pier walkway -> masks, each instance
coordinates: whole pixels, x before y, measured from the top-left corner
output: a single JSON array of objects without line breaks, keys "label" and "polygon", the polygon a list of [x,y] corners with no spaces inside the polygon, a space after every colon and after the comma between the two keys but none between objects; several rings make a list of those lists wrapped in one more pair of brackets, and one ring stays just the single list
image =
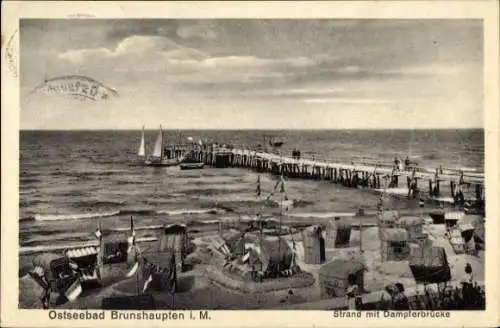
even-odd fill
[{"label": "pier walkway", "polygon": [[[451,202],[465,193],[473,191],[475,200],[484,200],[484,173],[473,171],[465,171],[440,167],[436,168],[425,168],[417,166],[404,170],[396,169],[390,164],[375,164],[353,163],[349,164],[326,160],[321,160],[310,158],[298,158],[275,153],[248,149],[241,147],[236,148],[224,147],[208,147],[204,146],[194,151],[197,160],[209,166],[220,168],[231,167],[247,168],[258,172],[275,174],[291,178],[326,180],[349,187],[371,189],[378,192],[402,196],[410,195],[416,190],[420,193],[419,180],[428,181],[428,196],[440,201]],[[448,189],[450,197],[441,197],[443,189]],[[402,182],[406,187],[400,187]],[[443,182],[447,185],[443,188]]]}]

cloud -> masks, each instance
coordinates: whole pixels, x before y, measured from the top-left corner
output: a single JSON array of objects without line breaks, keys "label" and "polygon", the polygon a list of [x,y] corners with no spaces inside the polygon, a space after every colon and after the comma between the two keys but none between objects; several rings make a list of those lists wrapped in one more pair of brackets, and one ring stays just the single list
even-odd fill
[{"label": "cloud", "polygon": [[365,105],[380,104],[391,104],[396,102],[394,100],[384,99],[372,99],[352,98],[308,98],[303,100],[303,102],[308,103],[323,103],[346,104]]},{"label": "cloud", "polygon": [[207,40],[213,40],[217,39],[218,35],[210,24],[199,24],[195,25],[187,25],[179,27],[176,32],[177,36],[183,39],[196,38]]},{"label": "cloud", "polygon": [[170,39],[162,36],[131,36],[118,43],[114,49],[100,48],[70,50],[59,54],[58,58],[62,59],[67,63],[95,72],[100,71],[104,67],[108,67],[115,73],[149,72],[154,75],[162,75],[164,83],[168,72],[168,76],[176,75],[176,79],[171,79],[167,83],[173,84],[212,83],[255,83],[271,79],[278,80],[303,74],[326,62],[325,57],[311,58],[303,56],[288,58],[261,58],[254,56],[212,56],[197,49],[182,46]]}]

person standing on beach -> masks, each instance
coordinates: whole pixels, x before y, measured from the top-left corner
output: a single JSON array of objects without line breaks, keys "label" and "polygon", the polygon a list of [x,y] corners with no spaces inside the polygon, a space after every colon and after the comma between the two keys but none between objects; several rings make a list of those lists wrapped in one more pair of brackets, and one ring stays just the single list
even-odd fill
[{"label": "person standing on beach", "polygon": [[394,286],[393,302],[394,306],[393,305],[393,310],[399,311],[404,310],[409,310],[410,308],[408,299],[404,293],[405,290],[403,285],[400,283],[396,283]]},{"label": "person standing on beach", "polygon": [[469,308],[469,306],[473,305],[475,296],[474,282],[473,271],[471,266],[468,262],[465,267],[465,274],[463,277],[461,281],[462,289],[462,297],[464,302],[464,306],[465,308]]},{"label": "person standing on beach", "polygon": [[359,298],[360,292],[359,287],[356,283],[356,276],[352,274],[351,273],[348,277],[348,287],[346,292],[348,307],[349,310],[356,310],[357,308],[357,304],[360,300]]}]

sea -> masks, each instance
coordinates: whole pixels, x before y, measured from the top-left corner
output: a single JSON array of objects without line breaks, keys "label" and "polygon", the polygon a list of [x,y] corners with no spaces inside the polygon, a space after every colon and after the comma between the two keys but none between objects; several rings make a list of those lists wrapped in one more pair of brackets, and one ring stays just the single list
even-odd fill
[{"label": "sea", "polygon": [[[141,131],[20,131],[19,211],[19,241],[21,254],[45,251],[95,241],[94,232],[100,223],[103,229],[128,230],[132,219],[141,239],[155,238],[154,229],[168,223],[181,222],[188,224],[212,223],[216,221],[254,215],[258,212],[269,215],[278,215],[275,207],[263,205],[261,199],[256,196],[257,180],[260,174],[262,195],[271,194],[278,177],[238,168],[205,168],[201,170],[182,171],[177,167],[154,168],[137,165]],[[396,155],[403,159],[408,155],[422,167],[435,168],[441,165],[448,168],[466,167],[484,171],[484,131],[478,130],[392,130],[277,131],[213,131],[165,131],[165,138],[172,143],[189,138],[209,143],[240,145],[259,145],[272,138],[284,140],[281,152],[288,155],[295,149],[300,150],[303,156],[343,163],[378,160],[391,163]],[[375,209],[380,196],[370,191],[352,189],[324,181],[288,179],[286,183],[287,198],[295,200],[295,206],[287,211],[287,215],[305,220],[316,217],[327,218],[342,213],[354,213],[358,208]],[[151,150],[158,131],[149,130],[145,132],[146,148]],[[392,206],[397,209],[407,208],[409,204],[404,200],[392,200]]]}]

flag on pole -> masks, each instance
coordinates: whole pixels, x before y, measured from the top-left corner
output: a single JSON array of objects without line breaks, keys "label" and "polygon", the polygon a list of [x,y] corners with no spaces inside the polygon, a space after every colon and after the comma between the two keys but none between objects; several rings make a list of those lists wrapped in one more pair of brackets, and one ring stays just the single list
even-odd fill
[{"label": "flag on pole", "polygon": [[64,293],[65,297],[71,302],[72,302],[82,293],[82,289],[80,281],[78,279],[72,283]]},{"label": "flag on pole", "polygon": [[146,291],[153,279],[152,276],[152,272],[148,277],[144,284],[143,289],[143,294]]},{"label": "flag on pole", "polygon": [[275,185],[274,187],[274,191],[276,191],[279,185],[282,181],[280,180],[278,180]]},{"label": "flag on pole", "polygon": [[101,240],[102,236],[101,227],[101,219],[99,219],[98,224],[98,226],[95,232],[95,237],[96,235],[97,239]]},{"label": "flag on pole", "polygon": [[134,243],[135,241],[135,234],[134,223],[132,215],[131,218],[131,222],[130,220],[131,224],[130,226],[131,230],[131,236],[134,237]]},{"label": "flag on pole", "polygon": [[130,232],[131,234],[127,241],[129,246],[127,252],[128,253],[130,253],[135,246],[135,232],[133,218],[131,215],[130,228]]},{"label": "flag on pole", "polygon": [[99,245],[97,259],[97,264],[96,273],[99,280],[101,279],[100,270],[103,264],[103,253],[104,251],[102,243],[102,234],[101,223],[102,223],[101,219],[99,219],[99,223],[97,228],[95,234],[99,241]]},{"label": "flag on pole", "polygon": [[96,238],[100,240],[102,236],[102,234],[99,228],[97,228],[95,232],[95,236],[98,237]]}]

